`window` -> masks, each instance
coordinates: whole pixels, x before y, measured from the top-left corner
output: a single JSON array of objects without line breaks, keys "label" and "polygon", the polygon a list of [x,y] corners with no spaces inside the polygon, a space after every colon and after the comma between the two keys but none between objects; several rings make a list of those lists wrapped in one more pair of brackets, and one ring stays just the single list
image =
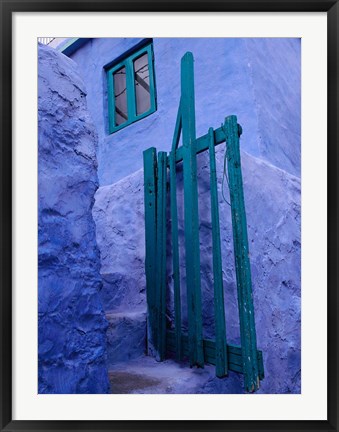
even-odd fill
[{"label": "window", "polygon": [[154,75],[152,43],[145,46],[129,55],[107,70],[108,86],[109,133],[112,133],[134,122],[147,116],[156,110],[155,83]]}]

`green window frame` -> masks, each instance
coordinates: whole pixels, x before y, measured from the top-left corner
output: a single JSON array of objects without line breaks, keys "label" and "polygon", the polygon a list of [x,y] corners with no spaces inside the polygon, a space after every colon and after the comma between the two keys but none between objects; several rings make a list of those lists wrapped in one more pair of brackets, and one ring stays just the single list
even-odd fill
[{"label": "green window frame", "polygon": [[[113,133],[133,123],[146,117],[156,111],[156,95],[154,69],[154,65],[153,44],[149,43],[121,60],[116,64],[107,70],[108,94],[109,133]],[[141,113],[137,114],[137,94],[136,87],[139,83],[140,78],[135,74],[134,67],[135,61],[144,56],[147,53],[149,77],[149,84],[145,84],[145,81],[142,82],[144,89],[147,85],[150,99],[148,109]],[[127,113],[125,113],[126,120],[121,123],[121,117],[117,110],[115,87],[114,73],[121,71],[125,75],[124,80],[125,88],[122,92],[126,91],[125,102],[127,105]],[[120,116],[120,122],[117,120]]]}]

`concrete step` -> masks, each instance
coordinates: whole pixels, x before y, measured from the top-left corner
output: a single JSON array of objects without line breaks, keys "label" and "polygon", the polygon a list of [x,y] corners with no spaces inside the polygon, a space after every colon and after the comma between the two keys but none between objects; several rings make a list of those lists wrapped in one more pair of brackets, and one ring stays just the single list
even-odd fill
[{"label": "concrete step", "polygon": [[146,350],[146,309],[125,312],[127,311],[115,311],[107,312],[106,316],[109,326],[107,332],[107,344],[108,366],[110,367],[116,363],[125,362],[144,355]]},{"label": "concrete step", "polygon": [[[120,310],[139,309],[146,308],[146,291],[144,279],[140,280],[141,276],[135,276],[134,271],[123,273],[120,268],[120,271],[108,273],[101,272],[102,280],[102,287],[99,293],[102,303],[106,311],[119,309]],[[133,263],[129,263],[129,267],[133,267]]]},{"label": "concrete step", "polygon": [[229,376],[224,378],[219,378],[215,377],[215,367],[211,365],[207,365],[203,368],[190,368],[188,363],[179,363],[169,359],[162,362],[157,362],[154,358],[147,356],[139,356],[141,357],[122,363],[117,363],[110,368],[109,375],[112,393],[117,394],[205,394],[213,393],[216,394],[236,394],[243,393],[243,376],[229,371]]}]

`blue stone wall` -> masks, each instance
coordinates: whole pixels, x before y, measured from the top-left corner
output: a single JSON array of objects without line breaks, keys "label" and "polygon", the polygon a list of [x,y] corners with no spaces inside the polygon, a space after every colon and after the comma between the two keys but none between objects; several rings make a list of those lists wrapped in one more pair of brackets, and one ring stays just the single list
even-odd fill
[{"label": "blue stone wall", "polygon": [[227,115],[236,114],[243,127],[242,148],[254,156],[259,157],[295,175],[300,176],[300,96],[301,92],[300,79],[300,39],[276,38],[266,39],[224,38],[153,38],[158,109],[155,113],[113,134],[108,133],[107,87],[104,66],[138,43],[141,39],[126,38],[122,39],[110,38],[91,39],[91,40],[71,56],[78,65],[88,89],[88,106],[99,134],[98,161],[98,171],[100,186],[111,184],[141,168],[142,164],[142,151],[152,145],[164,151],[170,149],[180,95],[180,60],[186,51],[191,51],[195,59],[196,117],[197,125],[197,136],[207,133],[209,126],[219,127]]},{"label": "blue stone wall", "polygon": [[[88,89],[88,105],[98,132],[97,158],[100,187],[96,193],[93,213],[96,223],[97,239],[101,254],[101,272],[104,282],[101,294],[103,305],[111,319],[108,334],[110,362],[141,356],[145,348],[145,326],[141,325],[145,313],[144,230],[142,152],[153,145],[159,150],[170,150],[180,93],[180,60],[186,51],[192,51],[195,59],[195,79],[197,135],[205,134],[210,126],[219,127],[226,115],[235,114],[243,128],[241,143],[245,200],[246,205],[258,346],[264,353],[265,378],[260,393],[301,393],[301,311],[300,260],[301,252],[300,199],[301,189],[300,180],[301,134],[300,109],[300,39],[178,39],[154,38],[154,49],[158,109],[155,113],[113,134],[108,133],[107,93],[104,66],[138,43],[141,39],[93,39],[72,55],[78,65]],[[206,337],[214,337],[210,207],[209,196],[209,172],[207,154],[198,156],[201,269],[204,330]],[[217,163],[227,334],[230,342],[239,343],[239,330],[230,210],[221,197],[224,145],[217,147]],[[184,264],[183,233],[183,198],[180,190],[182,179],[178,166],[178,193],[181,253],[180,260]],[[225,379],[209,390],[224,393],[237,393],[242,391],[240,382]],[[173,282],[170,254],[168,260],[168,326],[172,326]],[[182,265],[183,304],[185,301],[185,269]],[[136,334],[138,341],[144,340],[143,344],[135,344]],[[168,219],[168,235],[171,227]]]},{"label": "blue stone wall", "polygon": [[38,339],[39,353],[39,393],[108,393],[109,387],[106,359],[106,334],[107,324],[98,293],[102,283],[100,273],[100,258],[95,235],[95,226],[91,212],[98,183],[95,149],[97,136],[86,106],[85,89],[74,62],[56,51],[44,46],[39,46],[38,65],[39,80],[38,109],[38,167],[38,246],[39,270],[38,274],[39,302]]},{"label": "blue stone wall", "polygon": [[[247,218],[249,246],[258,348],[263,351],[265,374],[259,393],[300,393],[301,383],[301,363],[300,252],[300,179],[242,151],[241,155]],[[126,369],[128,365],[126,360],[140,356],[145,352],[146,325],[142,325],[146,309],[144,260],[145,256],[143,188],[143,170],[139,171],[112,185],[98,188],[93,213],[97,229],[97,240],[101,253],[104,284],[101,293],[104,307],[109,311],[110,328],[108,334],[108,349],[111,365],[124,359]],[[199,211],[202,302],[204,337],[215,339],[214,319],[212,247],[208,154],[201,154],[198,159]],[[230,208],[221,197],[223,160],[225,148],[221,143],[216,150],[224,292],[228,343],[240,345],[240,337]],[[185,264],[182,171],[179,167],[177,172],[181,293],[183,328],[187,329],[186,285]],[[167,325],[170,329],[174,325],[174,316],[173,272],[171,250],[171,220],[168,214],[167,225],[168,244],[167,251]],[[242,393],[242,377],[214,381],[208,391],[218,393]],[[224,192],[228,200],[228,190],[226,185]]]}]

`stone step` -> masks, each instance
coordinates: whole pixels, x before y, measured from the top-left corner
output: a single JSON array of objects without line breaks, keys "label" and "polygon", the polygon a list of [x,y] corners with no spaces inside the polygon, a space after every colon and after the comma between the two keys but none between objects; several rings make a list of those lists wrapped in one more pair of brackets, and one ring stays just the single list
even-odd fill
[{"label": "stone step", "polygon": [[117,363],[127,361],[144,355],[146,350],[146,309],[134,310],[128,312],[124,311],[113,311],[105,313],[109,325],[107,331],[107,351],[108,365],[109,367]]},{"label": "stone step", "polygon": [[210,393],[221,394],[235,394],[244,393],[243,384],[243,376],[229,371],[229,376],[221,379],[215,376],[215,367],[211,365],[207,365],[203,368],[189,367],[188,363],[179,363],[170,359],[158,363],[154,358],[147,356],[139,356],[141,357],[122,363],[117,363],[109,368],[109,374],[112,394],[206,394]]},{"label": "stone step", "polygon": [[[133,309],[138,310],[146,307],[146,285],[144,281],[140,282],[139,278],[134,276],[134,269],[133,271],[124,273],[122,271],[118,272],[106,273],[101,272],[102,280],[102,287],[99,293],[105,311],[116,310],[129,310]],[[133,267],[134,264],[130,262],[125,264],[125,266]]]}]

